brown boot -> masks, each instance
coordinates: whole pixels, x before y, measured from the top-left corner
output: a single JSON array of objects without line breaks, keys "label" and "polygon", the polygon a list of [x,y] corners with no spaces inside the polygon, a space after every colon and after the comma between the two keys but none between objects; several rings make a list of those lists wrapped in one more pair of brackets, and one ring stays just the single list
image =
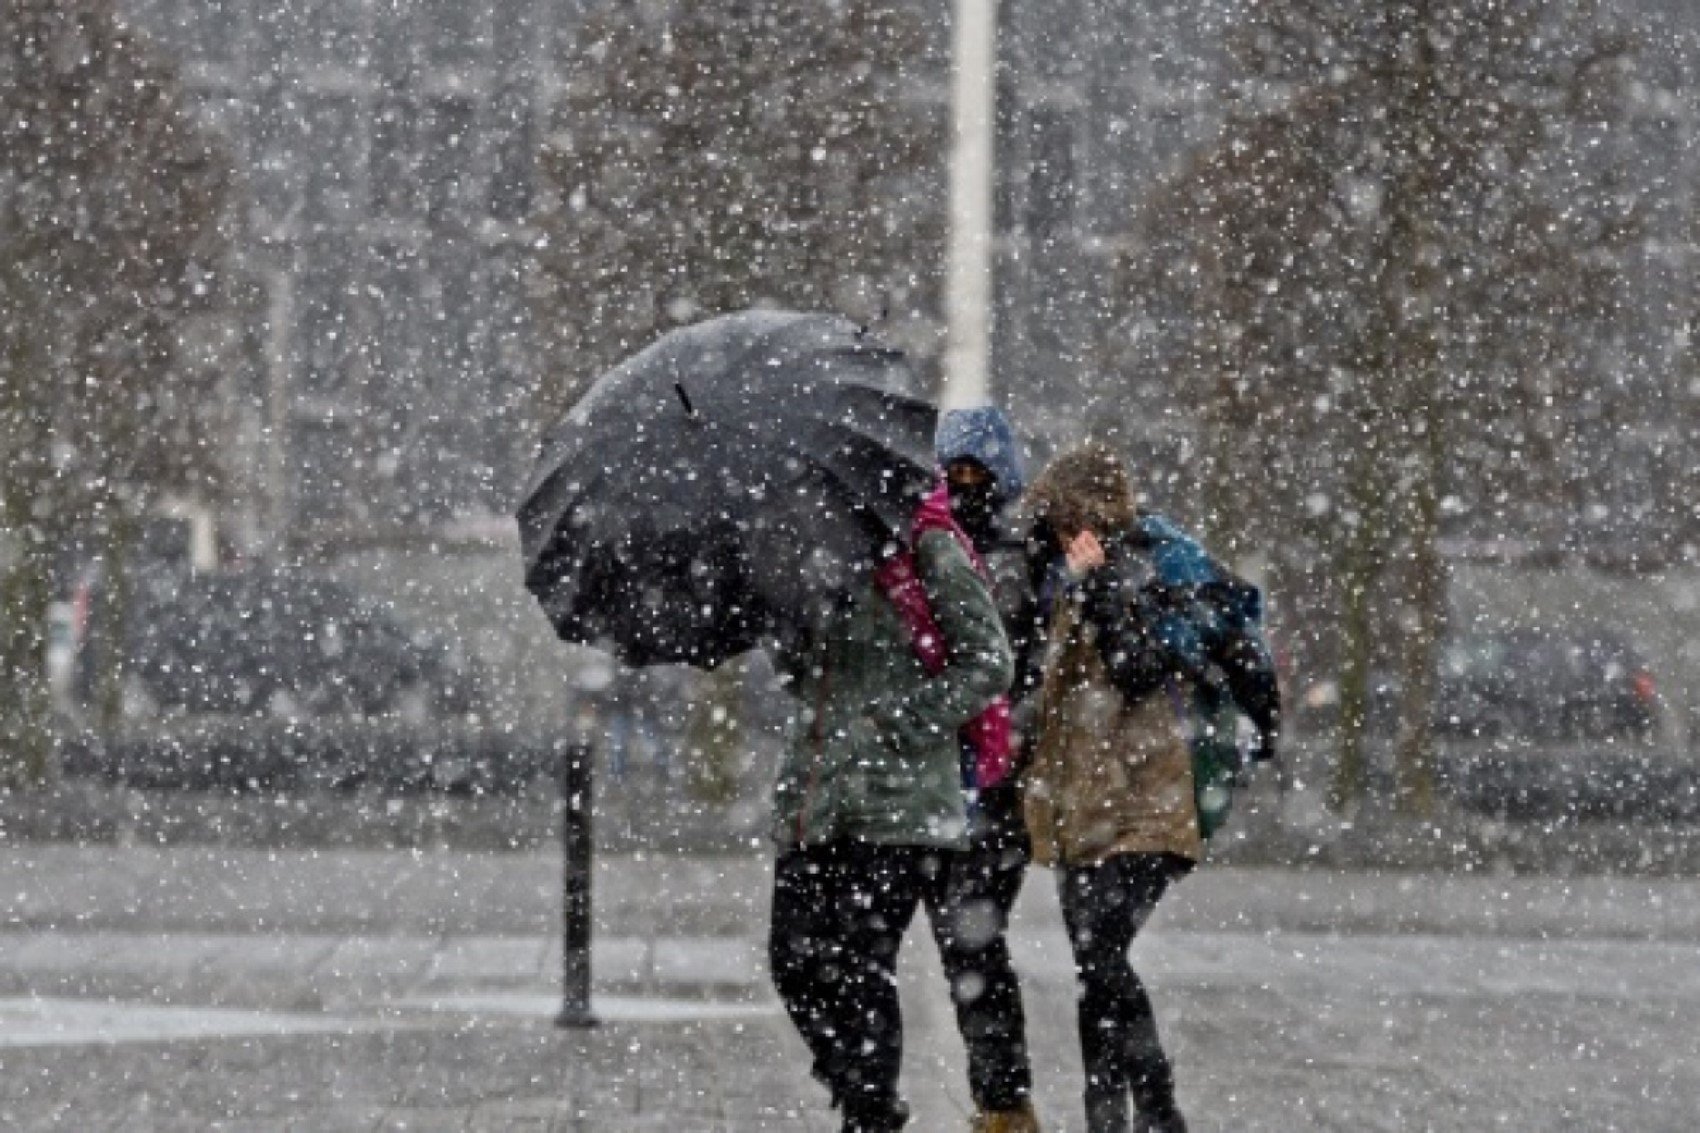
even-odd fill
[{"label": "brown boot", "polygon": [[970,1127],[972,1133],[1042,1133],[1034,1108],[1029,1100],[1024,1100],[1017,1109],[977,1112]]}]

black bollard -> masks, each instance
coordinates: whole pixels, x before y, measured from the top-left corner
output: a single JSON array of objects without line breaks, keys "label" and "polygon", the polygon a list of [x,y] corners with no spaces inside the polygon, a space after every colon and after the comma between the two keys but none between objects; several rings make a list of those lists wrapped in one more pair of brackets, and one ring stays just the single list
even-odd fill
[{"label": "black bollard", "polygon": [[562,750],[562,795],[564,804],[562,821],[563,875],[562,900],[563,938],[563,1004],[555,1024],[562,1028],[583,1028],[598,1025],[590,1001],[591,965],[590,961],[592,829],[591,825],[592,745],[576,741]]}]

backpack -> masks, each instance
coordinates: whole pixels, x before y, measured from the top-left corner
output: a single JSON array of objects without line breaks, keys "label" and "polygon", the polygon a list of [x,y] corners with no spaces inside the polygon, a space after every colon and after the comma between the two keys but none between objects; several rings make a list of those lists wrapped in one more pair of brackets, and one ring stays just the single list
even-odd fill
[{"label": "backpack", "polygon": [[[946,664],[948,650],[919,577],[912,552],[904,546],[876,570],[875,582],[895,608],[910,635],[913,650],[928,675],[937,675]],[[997,785],[1008,777],[1013,767],[1013,742],[1010,703],[1007,694],[1001,694],[985,709],[962,727],[961,735],[965,748],[964,784],[981,791]],[[929,531],[944,531],[952,535],[964,549],[977,573],[990,582],[985,564],[967,536],[951,517],[947,490],[942,483],[921,501],[910,530],[913,542]]]},{"label": "backpack", "polygon": [[1248,755],[1253,762],[1273,759],[1280,718],[1278,681],[1263,627],[1264,605],[1260,589],[1220,565],[1190,536],[1160,515],[1142,514],[1136,528],[1152,560],[1155,577],[1149,588],[1158,610],[1157,634],[1195,678],[1189,704],[1178,687],[1171,685],[1170,694],[1178,716],[1189,723],[1195,793],[1201,836],[1209,839],[1228,819],[1234,790],[1248,761],[1238,742],[1238,719],[1242,714],[1256,726],[1259,743]]}]

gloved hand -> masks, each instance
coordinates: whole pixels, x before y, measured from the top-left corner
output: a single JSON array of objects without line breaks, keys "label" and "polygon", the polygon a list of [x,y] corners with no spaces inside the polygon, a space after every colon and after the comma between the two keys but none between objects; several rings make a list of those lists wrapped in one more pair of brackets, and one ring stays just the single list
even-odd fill
[{"label": "gloved hand", "polygon": [[1249,749],[1247,753],[1250,760],[1255,763],[1277,762],[1279,758],[1279,731],[1277,726],[1257,729],[1256,741]]}]

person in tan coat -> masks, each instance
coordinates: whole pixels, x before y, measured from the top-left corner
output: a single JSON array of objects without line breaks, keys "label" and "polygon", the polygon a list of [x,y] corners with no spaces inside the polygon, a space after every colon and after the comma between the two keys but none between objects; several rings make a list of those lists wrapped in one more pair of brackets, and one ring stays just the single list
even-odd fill
[{"label": "person in tan coat", "polygon": [[1029,496],[1036,521],[1032,571],[1049,626],[1042,679],[1032,730],[1031,762],[1024,777],[1024,811],[1036,863],[1059,869],[1059,893],[1079,981],[1079,1029],[1085,1072],[1085,1105],[1089,1133],[1127,1133],[1130,1097],[1145,1130],[1173,1133],[1186,1128],[1176,1101],[1173,1071],[1161,1045],[1150,999],[1128,960],[1129,945],[1169,886],[1190,871],[1202,854],[1185,711],[1189,677],[1183,658],[1164,643],[1149,595],[1152,565],[1137,536],[1135,501],[1125,468],[1110,449],[1091,444],[1058,457],[1042,474]]}]

